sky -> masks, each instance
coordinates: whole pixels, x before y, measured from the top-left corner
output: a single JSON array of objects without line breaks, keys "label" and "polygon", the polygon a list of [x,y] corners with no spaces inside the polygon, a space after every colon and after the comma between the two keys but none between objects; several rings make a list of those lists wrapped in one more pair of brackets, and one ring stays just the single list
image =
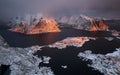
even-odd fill
[{"label": "sky", "polygon": [[42,12],[42,13],[49,14],[49,15],[58,13],[60,13],[58,14],[63,13],[67,11],[72,11],[77,12],[78,10],[82,11],[83,10],[94,10],[99,12],[108,13],[116,12],[118,14],[119,14],[118,12],[120,12],[120,0],[0,0],[0,19],[7,19],[11,17],[14,17],[18,15],[29,14],[34,14]]}]

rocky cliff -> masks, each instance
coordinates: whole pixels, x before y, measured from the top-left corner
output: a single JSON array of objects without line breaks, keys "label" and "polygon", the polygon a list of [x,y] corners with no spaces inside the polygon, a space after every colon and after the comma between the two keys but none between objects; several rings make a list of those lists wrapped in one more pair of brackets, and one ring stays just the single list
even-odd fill
[{"label": "rocky cliff", "polygon": [[26,33],[29,34],[35,34],[40,33],[53,32],[58,32],[62,31],[58,28],[57,23],[53,18],[44,18],[40,19],[40,20],[36,26],[31,30]]},{"label": "rocky cliff", "polygon": [[[81,15],[81,17],[89,21],[90,21],[91,25],[89,30],[92,31],[108,31],[109,30],[107,25],[102,21],[104,19],[94,18],[83,15]],[[98,21],[98,25],[97,23]]]},{"label": "rocky cliff", "polygon": [[104,20],[104,18],[95,18],[94,16],[94,18],[84,15],[80,15],[76,16],[64,16],[58,19],[57,18],[57,22],[62,23],[64,23],[60,25],[63,27],[69,27],[69,26],[74,28],[77,29],[85,30],[90,31],[108,31],[108,26],[101,20]]},{"label": "rocky cliff", "polygon": [[62,31],[58,28],[57,23],[53,18],[49,18],[43,17],[45,18],[40,18],[38,22],[36,24],[36,19],[33,19],[30,24],[30,25],[24,21],[22,21],[18,24],[17,24],[11,28],[11,31],[16,32],[27,34],[37,34],[41,33],[54,32],[58,32]]},{"label": "rocky cliff", "polygon": [[91,26],[90,31],[108,31],[109,30],[107,25],[102,21],[99,21],[99,24],[97,24],[93,22],[91,22]]}]

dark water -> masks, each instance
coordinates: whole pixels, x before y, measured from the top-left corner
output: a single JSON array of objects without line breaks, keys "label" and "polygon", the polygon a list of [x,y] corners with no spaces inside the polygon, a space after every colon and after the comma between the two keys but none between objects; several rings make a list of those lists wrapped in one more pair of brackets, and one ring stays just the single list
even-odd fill
[{"label": "dark water", "polygon": [[[68,47],[64,49],[60,50],[56,48],[43,48],[42,51],[38,51],[38,52],[34,54],[39,56],[40,57],[45,56],[49,56],[53,59],[50,60],[50,64],[47,65],[43,63],[40,64],[40,66],[46,66],[51,67],[55,74],[58,75],[104,75],[98,71],[95,71],[94,69],[87,66],[88,63],[90,64],[90,62],[87,62],[81,60],[83,59],[79,59],[77,56],[79,52],[84,52],[86,50],[92,50],[92,52],[97,54],[101,53],[99,54],[104,54],[112,52],[116,49],[114,48],[120,47],[120,40],[118,40],[116,39],[110,42],[109,42],[106,40],[102,38],[99,39],[95,41],[91,41],[84,44],[83,47],[79,48],[73,47]],[[66,69],[64,69],[60,66],[62,65],[66,65],[69,67]]]},{"label": "dark water", "polygon": [[[51,67],[55,74],[58,75],[103,75],[97,71],[93,70],[92,68],[88,68],[87,63],[89,62],[85,62],[79,59],[77,56],[81,49],[73,47],[69,47],[61,50],[59,50],[55,48],[50,48],[52,49],[48,48],[43,48],[43,51],[37,53],[39,54],[36,54],[40,56],[38,57],[44,56],[42,55],[46,56],[50,56],[52,59],[50,60],[50,64],[47,65],[42,63],[41,62],[40,66],[46,66]],[[67,69],[63,69],[61,66],[63,65],[67,65]]]},{"label": "dark water", "polygon": [[9,69],[10,65],[1,65],[0,68],[0,75],[10,75],[10,70]]},{"label": "dark water", "polygon": [[[116,48],[120,47],[120,40],[119,40],[112,36],[110,32],[91,32],[78,30],[70,28],[65,28],[61,30],[63,31],[59,33],[47,33],[35,35],[28,35],[12,32],[11,32],[7,30],[3,30],[5,29],[0,30],[0,35],[2,35],[8,43],[10,46],[15,47],[28,47],[34,45],[47,45],[53,43],[57,41],[59,41],[67,37],[87,36],[90,37],[99,37],[98,39],[94,41],[90,41],[84,44],[83,47],[79,48],[73,47],[68,47],[64,49],[60,50],[56,48],[48,48],[44,47],[42,51],[38,51],[38,52],[34,54],[37,55],[40,57],[45,56],[49,56],[53,59],[51,59],[49,64],[45,64],[41,63],[40,66],[46,66],[51,67],[55,74],[58,75],[104,75],[97,71],[96,71],[86,65],[91,62],[85,62],[78,58],[77,56],[79,52],[82,52],[86,50],[92,50],[94,54],[95,53],[98,53],[105,54],[109,52],[113,52],[115,49]],[[105,40],[104,37],[112,37],[115,39],[111,41],[109,41]],[[67,65],[69,67],[66,69],[61,68],[62,64],[63,65]]]},{"label": "dark water", "polygon": [[0,31],[0,35],[2,35],[8,43],[10,46],[17,47],[27,47],[35,45],[45,45],[53,43],[57,41],[59,41],[66,38],[67,37],[74,37],[81,36],[96,37],[101,37],[112,36],[110,32],[91,32],[79,30],[74,29],[70,28],[66,28],[62,29],[62,32],[58,33],[48,33],[33,35],[28,35],[12,32],[11,32],[7,30],[2,30]]}]

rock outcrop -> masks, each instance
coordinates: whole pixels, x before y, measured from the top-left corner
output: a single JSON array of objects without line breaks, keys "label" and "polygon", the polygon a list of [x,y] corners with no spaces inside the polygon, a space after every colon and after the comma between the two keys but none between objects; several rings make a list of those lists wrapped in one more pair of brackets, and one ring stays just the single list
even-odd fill
[{"label": "rock outcrop", "polygon": [[43,17],[45,18],[40,18],[38,22],[36,24],[36,19],[33,19],[31,22],[33,23],[30,23],[30,25],[24,21],[21,21],[21,22],[10,29],[11,31],[16,32],[27,34],[37,34],[41,33],[54,32],[58,32],[62,31],[58,28],[57,23],[53,18],[47,18]]}]

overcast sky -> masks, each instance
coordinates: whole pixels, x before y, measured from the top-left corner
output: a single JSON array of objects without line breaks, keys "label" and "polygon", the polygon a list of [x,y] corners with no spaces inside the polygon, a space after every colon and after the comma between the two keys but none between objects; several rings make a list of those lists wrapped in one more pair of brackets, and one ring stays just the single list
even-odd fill
[{"label": "overcast sky", "polygon": [[2,16],[2,18],[5,18],[11,17],[13,16],[25,14],[30,13],[34,14],[35,13],[43,12],[48,14],[61,12],[73,10],[92,10],[108,12],[109,10],[109,12],[114,11],[119,12],[120,10],[120,0],[0,0],[0,20]]}]

